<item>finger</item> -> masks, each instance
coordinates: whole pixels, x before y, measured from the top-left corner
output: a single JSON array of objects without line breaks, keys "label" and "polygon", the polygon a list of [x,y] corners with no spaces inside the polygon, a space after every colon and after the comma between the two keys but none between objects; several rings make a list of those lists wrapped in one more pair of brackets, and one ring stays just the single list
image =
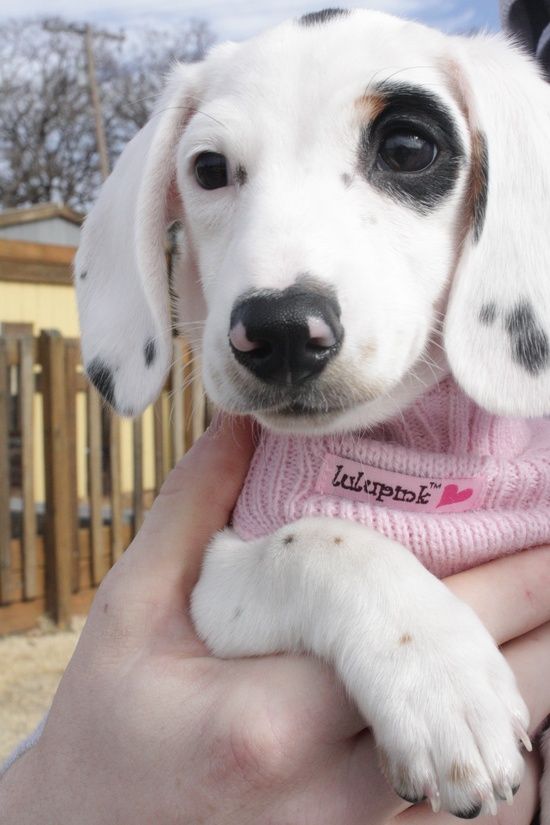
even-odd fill
[{"label": "finger", "polygon": [[524,636],[507,643],[502,650],[516,676],[520,692],[530,711],[530,734],[534,733],[550,713],[550,692],[547,687],[550,683],[550,622],[541,627],[534,629]]},{"label": "finger", "polygon": [[253,449],[253,429],[249,419],[220,416],[170,473],[134,541],[103,580],[93,602],[83,635],[83,642],[98,635],[103,639],[102,649],[107,650],[107,642],[124,652],[133,647],[143,650],[144,638],[160,640],[166,648],[171,645],[177,649],[179,655],[205,653],[204,646],[199,642],[186,609],[186,600],[198,577],[202,555],[211,536],[227,524],[247,472]]},{"label": "finger", "polygon": [[446,585],[473,608],[496,640],[500,644],[523,634],[536,627],[550,621],[550,547],[542,547],[529,550],[497,560],[445,579]]},{"label": "finger", "polygon": [[252,426],[249,419],[221,415],[170,473],[135,539],[113,571],[114,576],[124,575],[127,598],[131,598],[133,585],[140,590],[144,587],[157,598],[161,597],[163,583],[171,589],[177,583],[180,602],[191,589],[198,576],[202,555],[206,545],[214,533],[226,526],[246,475],[253,450]]}]

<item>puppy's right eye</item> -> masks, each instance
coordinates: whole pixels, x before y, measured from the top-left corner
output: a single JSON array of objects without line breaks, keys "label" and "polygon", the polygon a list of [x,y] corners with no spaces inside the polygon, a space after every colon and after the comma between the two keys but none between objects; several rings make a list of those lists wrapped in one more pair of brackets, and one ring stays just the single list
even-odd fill
[{"label": "puppy's right eye", "polygon": [[222,154],[211,152],[202,152],[195,160],[194,167],[195,177],[198,183],[203,189],[212,190],[227,186],[228,181],[227,164],[226,158]]}]

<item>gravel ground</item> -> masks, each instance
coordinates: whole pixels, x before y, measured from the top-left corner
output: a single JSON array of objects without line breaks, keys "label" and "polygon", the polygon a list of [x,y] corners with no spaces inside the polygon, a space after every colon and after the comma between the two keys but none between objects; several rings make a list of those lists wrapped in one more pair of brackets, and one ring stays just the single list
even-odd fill
[{"label": "gravel ground", "polygon": [[50,704],[62,674],[71,656],[84,623],[84,617],[76,617],[73,621],[73,631],[56,632],[46,625],[29,633],[0,638],[0,763],[7,757],[17,743],[23,739],[37,726]]}]

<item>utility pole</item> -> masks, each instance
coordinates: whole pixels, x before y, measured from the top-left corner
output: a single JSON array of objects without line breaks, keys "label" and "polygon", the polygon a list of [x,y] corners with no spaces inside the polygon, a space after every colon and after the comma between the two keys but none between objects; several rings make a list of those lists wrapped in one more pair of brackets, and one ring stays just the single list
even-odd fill
[{"label": "utility pole", "polygon": [[92,29],[92,25],[79,26],[75,24],[62,25],[54,21],[45,21],[44,28],[48,31],[76,34],[84,38],[90,94],[95,121],[96,141],[100,164],[100,169],[103,180],[109,176],[109,163],[106,138],[102,113],[100,95],[97,80],[93,50],[93,38],[98,36],[108,39],[120,41],[125,40],[124,35],[117,35],[105,30]]}]

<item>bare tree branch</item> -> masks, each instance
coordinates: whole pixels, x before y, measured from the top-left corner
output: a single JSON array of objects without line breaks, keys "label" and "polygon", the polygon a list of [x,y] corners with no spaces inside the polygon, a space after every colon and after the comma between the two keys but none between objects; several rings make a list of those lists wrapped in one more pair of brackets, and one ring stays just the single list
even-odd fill
[{"label": "bare tree branch", "polygon": [[[56,18],[38,18],[0,23],[0,207],[5,208],[51,201],[61,201],[79,210],[85,210],[93,199],[101,179],[83,46],[79,38],[60,31],[45,31],[44,23],[67,25],[67,21]],[[124,45],[99,38],[95,42],[95,55],[111,166],[124,145],[147,120],[162,86],[163,78],[174,61],[193,62],[201,59],[215,39],[208,24],[199,20],[190,20],[180,30],[162,31],[150,30],[128,31]]]}]

